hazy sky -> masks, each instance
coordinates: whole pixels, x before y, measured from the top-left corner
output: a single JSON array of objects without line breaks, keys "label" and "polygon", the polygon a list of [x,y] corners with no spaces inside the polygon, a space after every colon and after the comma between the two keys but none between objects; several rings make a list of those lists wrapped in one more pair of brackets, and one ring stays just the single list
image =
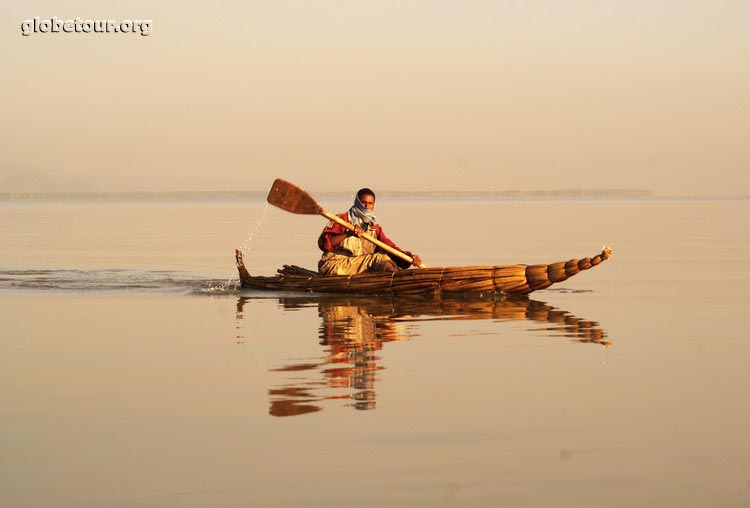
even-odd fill
[{"label": "hazy sky", "polygon": [[[93,179],[103,190],[264,190],[279,176],[312,190],[352,190],[364,186],[387,190],[451,189],[464,190],[639,188],[662,194],[750,194],[750,1],[412,1],[131,1],[10,1],[1,3],[0,170],[28,166]],[[43,33],[21,36],[21,22],[38,16],[42,19],[153,19],[152,34]]]}]

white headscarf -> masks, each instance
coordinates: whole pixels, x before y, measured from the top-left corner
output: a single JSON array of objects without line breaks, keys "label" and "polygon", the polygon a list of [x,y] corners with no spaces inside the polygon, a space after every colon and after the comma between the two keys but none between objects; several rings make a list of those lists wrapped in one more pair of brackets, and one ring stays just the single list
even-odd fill
[{"label": "white headscarf", "polygon": [[363,205],[358,196],[355,196],[354,203],[348,212],[348,216],[349,222],[353,225],[362,225],[363,223],[373,225],[377,223],[377,219],[372,210],[369,210]]}]

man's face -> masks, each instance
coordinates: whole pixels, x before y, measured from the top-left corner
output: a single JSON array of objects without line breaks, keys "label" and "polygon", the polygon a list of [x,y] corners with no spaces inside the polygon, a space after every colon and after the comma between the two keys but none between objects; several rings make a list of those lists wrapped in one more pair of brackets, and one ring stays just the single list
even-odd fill
[{"label": "man's face", "polygon": [[374,196],[365,194],[360,199],[360,201],[367,210],[374,210],[375,208],[375,198]]}]

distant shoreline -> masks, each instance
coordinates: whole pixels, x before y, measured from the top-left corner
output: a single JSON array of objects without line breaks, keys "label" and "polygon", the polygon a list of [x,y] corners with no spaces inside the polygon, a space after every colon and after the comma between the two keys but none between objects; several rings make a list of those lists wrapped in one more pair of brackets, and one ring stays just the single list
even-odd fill
[{"label": "distant shoreline", "polygon": [[[437,199],[460,200],[478,199],[489,200],[504,200],[587,199],[602,200],[621,199],[694,200],[698,199],[725,200],[750,199],[750,195],[654,195],[651,191],[636,189],[571,189],[569,190],[547,190],[525,191],[516,190],[498,191],[424,191],[420,192],[406,191],[378,191],[378,198],[405,199]],[[71,192],[49,193],[22,192],[0,193],[0,202],[130,202],[210,202],[214,201],[235,202],[251,200],[264,201],[268,191],[152,191],[150,192]],[[314,197],[319,200],[350,200],[353,194],[349,192],[313,192]]]}]

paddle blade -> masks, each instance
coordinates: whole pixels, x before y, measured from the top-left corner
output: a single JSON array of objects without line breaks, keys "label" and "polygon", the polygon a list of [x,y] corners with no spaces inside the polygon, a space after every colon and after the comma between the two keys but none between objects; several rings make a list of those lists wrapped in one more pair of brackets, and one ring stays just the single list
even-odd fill
[{"label": "paddle blade", "polygon": [[316,215],[320,214],[323,210],[317,202],[305,191],[293,184],[282,179],[276,179],[273,184],[267,198],[267,202],[286,211],[297,214]]}]

